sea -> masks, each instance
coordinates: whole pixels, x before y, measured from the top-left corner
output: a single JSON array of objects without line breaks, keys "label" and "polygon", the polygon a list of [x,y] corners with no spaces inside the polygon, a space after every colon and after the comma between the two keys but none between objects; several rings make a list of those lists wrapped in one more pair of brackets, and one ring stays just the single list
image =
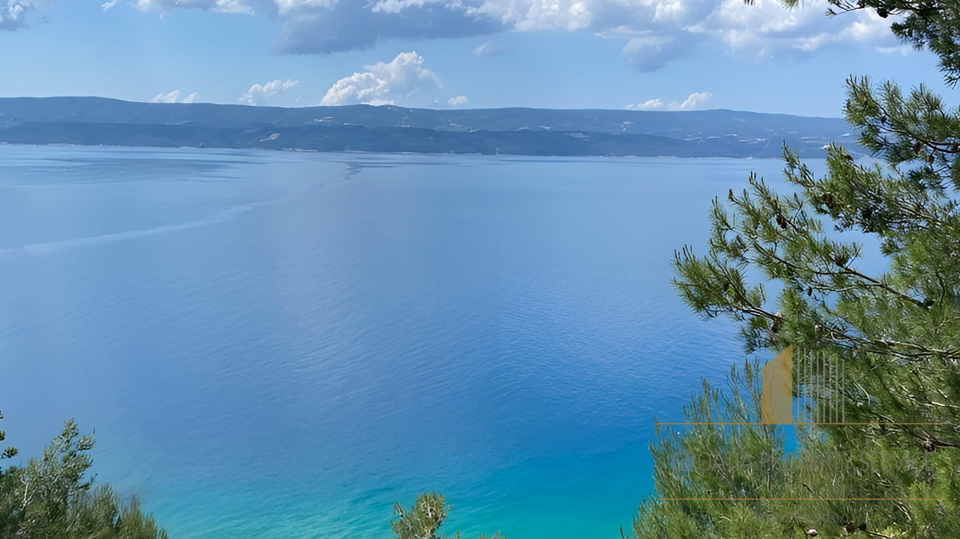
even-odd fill
[{"label": "sea", "polygon": [[686,245],[705,254],[711,200],[745,188],[752,171],[782,187],[781,160],[412,155],[0,145],[0,403],[7,440],[26,456],[37,455],[71,417],[98,440],[93,453],[96,481],[138,498],[175,539],[390,538],[394,504],[411,505],[419,492],[441,492],[453,508],[441,532],[463,531],[465,539],[498,531],[511,539],[616,539],[629,530],[638,504],[654,494],[648,445],[656,440],[655,421],[683,421],[683,408],[705,379],[717,383],[746,357],[731,321],[703,320],[682,303],[672,285],[674,253]]}]

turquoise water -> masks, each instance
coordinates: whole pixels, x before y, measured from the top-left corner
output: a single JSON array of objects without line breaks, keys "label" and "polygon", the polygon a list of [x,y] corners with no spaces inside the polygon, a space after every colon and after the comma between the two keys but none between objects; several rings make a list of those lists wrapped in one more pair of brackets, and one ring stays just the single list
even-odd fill
[{"label": "turquoise water", "polygon": [[455,507],[447,528],[473,534],[500,530],[512,539],[617,538],[652,485],[647,450],[655,416],[674,421],[703,376],[717,380],[743,355],[728,322],[700,322],[676,297],[669,284],[672,252],[685,244],[705,246],[709,200],[744,185],[751,170],[779,184],[779,161],[706,159],[548,159],[0,146],[0,403],[9,440],[33,455],[73,416],[85,430],[97,429],[97,477],[141,498],[176,538],[388,538],[392,503],[410,504],[418,491],[441,490]]}]

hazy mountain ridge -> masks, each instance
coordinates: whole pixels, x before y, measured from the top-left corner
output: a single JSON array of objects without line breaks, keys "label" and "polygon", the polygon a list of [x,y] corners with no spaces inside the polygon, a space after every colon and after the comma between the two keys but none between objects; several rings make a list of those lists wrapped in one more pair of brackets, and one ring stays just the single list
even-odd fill
[{"label": "hazy mountain ridge", "polygon": [[842,119],[805,117],[720,110],[698,111],[563,110],[517,108],[453,110],[410,109],[392,106],[356,106],[288,108],[235,105],[135,103],[102,98],[62,97],[54,98],[0,98],[0,143],[5,143],[289,149],[339,151],[476,154],[660,156],[697,157],[779,157],[783,142],[807,156],[823,155],[823,147],[834,140],[857,150],[850,129]]}]

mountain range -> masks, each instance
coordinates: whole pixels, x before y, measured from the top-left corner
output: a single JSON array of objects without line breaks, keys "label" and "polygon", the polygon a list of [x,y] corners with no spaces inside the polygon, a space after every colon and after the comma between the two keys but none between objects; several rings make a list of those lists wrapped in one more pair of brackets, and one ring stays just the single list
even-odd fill
[{"label": "mountain range", "polygon": [[61,144],[165,147],[249,148],[346,152],[489,154],[560,156],[780,157],[784,143],[807,157],[823,156],[830,142],[842,143],[855,155],[864,151],[855,144],[856,134],[843,119],[770,114],[723,110],[689,111],[570,110],[521,108],[441,110],[366,105],[289,108],[197,103],[140,103],[93,97],[54,97],[46,98],[0,98],[0,143],[23,144]]}]

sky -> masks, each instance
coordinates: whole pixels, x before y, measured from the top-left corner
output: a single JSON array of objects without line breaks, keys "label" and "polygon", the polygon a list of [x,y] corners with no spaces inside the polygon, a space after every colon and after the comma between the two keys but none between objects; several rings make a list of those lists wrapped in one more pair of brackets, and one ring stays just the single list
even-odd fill
[{"label": "sky", "polygon": [[934,56],[902,44],[889,32],[890,21],[865,10],[828,17],[824,0],[810,0],[792,11],[775,1],[705,0],[0,0],[0,97],[83,95],[138,101],[191,102],[283,106],[344,105],[362,103],[434,108],[482,108],[513,107],[672,110],[727,109],[833,117],[842,115],[845,79],[852,75],[896,80],[909,87],[923,83],[946,93]]}]

